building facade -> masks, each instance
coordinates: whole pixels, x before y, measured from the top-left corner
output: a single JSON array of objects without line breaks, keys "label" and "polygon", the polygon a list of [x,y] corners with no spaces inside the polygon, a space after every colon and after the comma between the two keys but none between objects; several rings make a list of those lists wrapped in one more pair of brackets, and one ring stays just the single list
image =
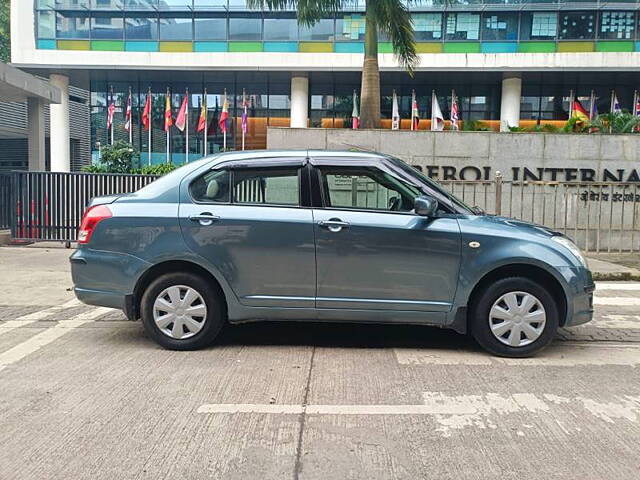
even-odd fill
[{"label": "building facade", "polygon": [[[69,84],[90,91],[92,156],[111,139],[105,127],[112,88],[116,108],[114,138],[128,140],[130,134],[124,130],[124,109],[130,89],[133,97],[133,143],[142,153],[143,161],[165,162],[168,142],[171,162],[182,163],[186,158],[186,135],[173,127],[167,136],[163,130],[165,96],[169,90],[174,116],[188,91],[190,110],[189,159],[200,157],[204,151],[218,151],[222,145],[222,134],[217,125],[225,90],[231,107],[227,147],[240,149],[240,114],[243,90],[250,105],[246,148],[264,148],[267,126],[349,127],[354,90],[359,91],[364,41],[364,1],[345,2],[344,11],[309,28],[299,26],[294,12],[250,11],[241,0],[12,0],[12,60],[17,66],[50,78],[66,93]],[[613,89],[623,107],[630,110],[634,91],[640,87],[640,2],[556,2],[552,0],[455,0],[444,7],[440,1],[427,0],[410,3],[421,64],[412,77],[398,67],[386,37],[379,40],[383,118],[390,118],[392,91],[399,95],[401,116],[409,118],[412,90],[417,94],[421,118],[430,118],[431,93],[435,90],[444,114],[448,116],[452,89],[458,94],[462,120],[479,120],[495,128],[567,120],[570,91],[586,102],[595,90],[599,112],[608,111]],[[141,127],[142,108],[148,91],[152,93],[151,159],[147,155],[150,137]],[[209,122],[207,139],[194,128],[202,106],[206,100]],[[62,134],[69,129],[64,102],[51,127]],[[52,145],[52,156],[69,157],[64,145]]]}]

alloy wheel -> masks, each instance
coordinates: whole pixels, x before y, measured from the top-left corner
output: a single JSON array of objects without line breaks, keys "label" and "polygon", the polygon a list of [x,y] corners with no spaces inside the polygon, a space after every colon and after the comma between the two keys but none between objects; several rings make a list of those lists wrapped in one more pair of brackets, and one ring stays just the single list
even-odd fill
[{"label": "alloy wheel", "polygon": [[530,344],[537,340],[543,333],[546,322],[546,311],[541,301],[531,293],[520,291],[514,291],[503,294],[495,301],[489,312],[489,325],[492,333],[502,343],[511,347],[522,347]]},{"label": "alloy wheel", "polygon": [[185,285],[174,285],[163,290],[156,298],[153,307],[153,317],[156,324],[162,333],[174,339],[186,339],[192,337],[202,330],[207,316],[207,307],[201,294],[193,288]]}]

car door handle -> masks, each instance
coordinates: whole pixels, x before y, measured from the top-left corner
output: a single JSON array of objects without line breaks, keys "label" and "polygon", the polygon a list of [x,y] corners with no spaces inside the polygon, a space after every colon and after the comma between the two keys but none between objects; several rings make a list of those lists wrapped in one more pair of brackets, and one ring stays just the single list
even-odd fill
[{"label": "car door handle", "polygon": [[328,220],[318,221],[319,226],[327,229],[332,232],[340,232],[343,228],[347,228],[351,225],[347,222],[345,222],[338,219],[332,219]]},{"label": "car door handle", "polygon": [[207,212],[203,212],[202,214],[189,216],[189,220],[200,223],[201,225],[206,226],[213,224],[216,221],[220,219],[220,217]]}]

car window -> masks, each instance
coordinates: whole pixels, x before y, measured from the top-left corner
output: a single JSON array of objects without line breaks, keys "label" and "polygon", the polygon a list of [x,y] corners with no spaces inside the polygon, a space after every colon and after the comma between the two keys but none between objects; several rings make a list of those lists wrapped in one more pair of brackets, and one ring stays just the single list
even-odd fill
[{"label": "car window", "polygon": [[207,202],[228,203],[230,200],[230,174],[228,170],[212,170],[202,175],[192,182],[190,189],[191,194],[194,200],[200,202]]},{"label": "car window", "polygon": [[407,212],[413,210],[415,198],[420,195],[418,189],[379,169],[372,167],[326,167],[320,169],[321,182],[324,194],[324,203],[326,207],[336,208],[365,209],[390,211]]},{"label": "car window", "polygon": [[300,192],[299,181],[299,168],[267,168],[265,169],[242,169],[234,170],[233,181],[233,203],[287,205],[299,205]]}]

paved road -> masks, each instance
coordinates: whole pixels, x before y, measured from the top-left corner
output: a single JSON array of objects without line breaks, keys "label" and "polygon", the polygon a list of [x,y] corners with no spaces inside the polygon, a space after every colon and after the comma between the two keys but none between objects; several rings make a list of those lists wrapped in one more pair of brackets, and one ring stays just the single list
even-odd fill
[{"label": "paved road", "polygon": [[182,353],[162,350],[146,338],[139,323],[126,322],[120,312],[80,305],[72,299],[66,259],[69,250],[0,249],[0,286],[6,294],[0,302],[0,480],[15,479],[319,479],[640,479],[640,283],[599,284],[596,299],[597,318],[592,324],[561,332],[556,342],[539,357],[521,360],[498,359],[480,352],[471,340],[451,332],[421,327],[286,324],[259,324],[228,328],[220,344],[205,351]]}]

